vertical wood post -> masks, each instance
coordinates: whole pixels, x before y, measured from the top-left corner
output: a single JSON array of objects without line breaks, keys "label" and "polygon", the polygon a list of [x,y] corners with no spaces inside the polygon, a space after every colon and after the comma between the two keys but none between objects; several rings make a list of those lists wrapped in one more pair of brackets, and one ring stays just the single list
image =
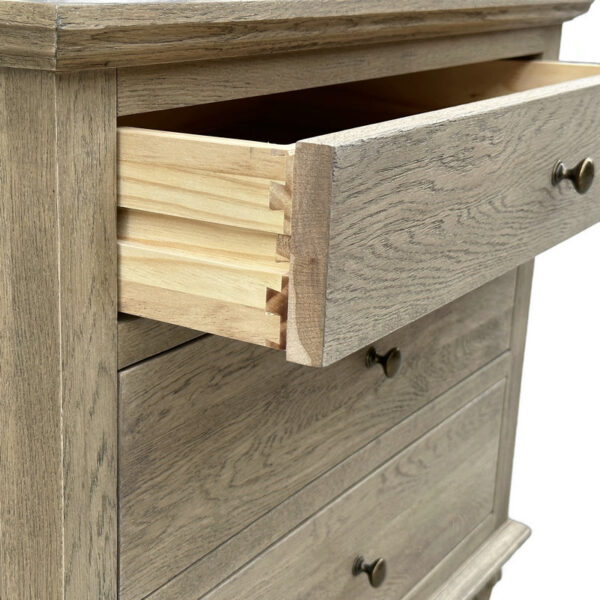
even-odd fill
[{"label": "vertical wood post", "polygon": [[65,74],[19,69],[0,69],[0,467],[0,597],[7,600],[117,598],[117,382],[116,351],[117,280],[116,241],[116,79],[114,70]]}]

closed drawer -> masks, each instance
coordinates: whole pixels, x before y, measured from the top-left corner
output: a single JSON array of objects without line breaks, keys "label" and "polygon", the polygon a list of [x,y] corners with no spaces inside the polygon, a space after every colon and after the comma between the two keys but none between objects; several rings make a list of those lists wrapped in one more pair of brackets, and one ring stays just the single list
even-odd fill
[{"label": "closed drawer", "polygon": [[[471,402],[456,414],[389,461],[206,596],[207,600],[304,600],[308,598],[338,600],[373,598],[399,600],[492,512],[505,382],[501,381]],[[387,578],[377,590],[370,589],[366,575],[352,575],[352,567],[357,556],[363,556],[368,562],[382,557],[386,562]]]},{"label": "closed drawer", "polygon": [[600,219],[599,185],[595,183],[586,195],[579,195],[568,181],[553,186],[552,175],[558,159],[571,168],[588,156],[600,160],[600,67],[539,62],[502,61],[134,117],[123,121],[119,133],[120,309],[126,312],[285,350],[289,361],[318,366],[330,364],[522,263]]},{"label": "closed drawer", "polygon": [[[120,560],[121,597],[125,600],[142,598],[186,570],[263,516],[379,436],[508,349],[515,282],[514,271],[478,289],[375,344],[380,352],[396,346],[402,351],[403,363],[396,377],[388,380],[379,367],[367,369],[364,349],[327,368],[316,370],[286,362],[283,354],[217,337],[208,337],[125,370],[120,375],[119,464]],[[357,480],[360,469],[352,468],[349,483],[330,483],[267,528],[272,531],[286,532]],[[224,553],[236,564],[243,564],[270,543],[254,532],[242,546]],[[227,560],[217,568],[227,576]]]}]

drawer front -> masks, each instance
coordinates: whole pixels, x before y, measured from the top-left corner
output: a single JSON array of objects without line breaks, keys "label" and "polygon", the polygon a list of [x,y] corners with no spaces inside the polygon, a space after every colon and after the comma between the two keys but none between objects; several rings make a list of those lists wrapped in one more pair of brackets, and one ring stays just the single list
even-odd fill
[{"label": "drawer front", "polygon": [[[399,600],[490,514],[492,510],[505,382],[501,381],[456,414],[403,451],[243,569],[205,597],[211,600],[303,600],[307,598],[321,598],[329,600],[358,600],[370,597]],[[352,566],[357,556],[363,556],[368,562],[382,557],[386,562],[387,578],[377,590],[370,589],[366,575],[352,576]]]},{"label": "drawer front", "polygon": [[[119,170],[120,308],[126,312],[275,348],[285,348],[290,361],[317,366],[328,365],[525,262],[600,219],[599,183],[594,183],[588,193],[580,196],[569,181],[553,185],[552,172],[559,159],[571,168],[588,156],[600,162],[600,67],[524,61],[502,61],[233,102],[130,120],[129,124],[163,129],[170,124],[179,133],[126,128],[120,130]],[[245,116],[252,122],[235,126],[235,122]]]},{"label": "drawer front", "polygon": [[600,68],[587,67],[591,77],[547,86],[562,77],[581,76],[581,68],[554,64],[532,65],[516,63],[489,65],[484,73],[480,65],[459,69],[408,77],[408,85],[390,83],[372,89],[362,86],[367,101],[371,92],[376,97],[419,106],[419,90],[426,101],[450,95],[441,105],[456,104],[486,95],[486,83],[490,84],[489,96],[535,86],[543,87],[321,137],[297,143],[295,153],[290,306],[288,321],[288,357],[309,364],[329,364],[369,341],[399,327],[534,256],[600,220],[600,183],[596,182],[588,193],[580,196],[569,182],[553,187],[552,174],[558,159],[572,167],[588,156],[600,163]]},{"label": "drawer front", "polygon": [[[367,370],[364,349],[328,368],[315,370],[287,362],[282,354],[216,337],[205,338],[120,372],[120,446],[119,450],[121,595],[125,599],[144,597],[388,429],[508,349],[516,274],[509,273],[375,344],[382,353],[395,346],[402,350],[403,364],[395,379],[387,379],[378,365]],[[248,546],[249,559],[257,553]]]}]

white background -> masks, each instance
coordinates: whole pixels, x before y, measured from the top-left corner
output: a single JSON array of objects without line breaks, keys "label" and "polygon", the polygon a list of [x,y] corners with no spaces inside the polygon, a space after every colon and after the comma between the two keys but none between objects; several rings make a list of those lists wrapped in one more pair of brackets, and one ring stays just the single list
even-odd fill
[{"label": "white background", "polygon": [[[511,518],[527,523],[533,530],[533,536],[505,567],[503,578],[493,593],[493,600],[600,600],[600,429],[600,226],[597,225],[538,257],[536,261],[524,370],[511,505]],[[564,26],[560,60],[600,63],[600,0],[594,4],[589,12]],[[600,167],[600,155],[595,162]]]}]

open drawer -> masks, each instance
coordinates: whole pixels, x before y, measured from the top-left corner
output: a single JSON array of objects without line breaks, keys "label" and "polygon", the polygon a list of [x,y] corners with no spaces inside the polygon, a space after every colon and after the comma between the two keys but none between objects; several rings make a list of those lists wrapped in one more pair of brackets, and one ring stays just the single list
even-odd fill
[{"label": "open drawer", "polygon": [[[593,165],[585,158],[600,158],[600,67],[546,62],[501,61],[123,118],[119,128],[119,207],[120,311],[286,350],[288,360],[310,365],[327,365],[508,271],[600,219],[600,184],[593,182]],[[555,176],[558,160],[568,168]]]}]

